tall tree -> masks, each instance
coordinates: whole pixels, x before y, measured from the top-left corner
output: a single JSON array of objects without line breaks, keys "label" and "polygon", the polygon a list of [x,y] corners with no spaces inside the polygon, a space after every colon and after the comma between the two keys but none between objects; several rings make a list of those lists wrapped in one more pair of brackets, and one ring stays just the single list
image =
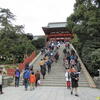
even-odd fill
[{"label": "tall tree", "polygon": [[[11,63],[13,62],[17,63],[23,60],[24,55],[28,55],[32,53],[35,49],[36,48],[32,45],[31,41],[32,42],[32,40],[30,40],[27,36],[24,31],[24,27],[21,25],[15,25],[11,22],[14,20],[15,20],[15,15],[14,17],[13,13],[11,13],[9,9],[6,9],[0,8],[0,62],[3,63]],[[21,60],[18,59],[22,58],[21,59]]]},{"label": "tall tree", "polygon": [[[97,61],[90,58],[94,55],[97,56],[97,55],[94,54],[97,54],[98,50],[100,47],[100,26],[99,28],[100,24],[100,0],[76,0],[76,2],[74,6],[74,12],[71,16],[70,15],[67,19],[68,26],[67,26],[72,32],[77,34],[78,38],[79,38],[80,46],[76,47],[79,48],[79,53],[82,58],[83,61],[87,67],[87,69],[91,72],[89,73],[93,73],[94,69],[93,65],[94,66],[98,66],[96,65]],[[97,69],[99,67],[95,67],[97,71]],[[96,58],[100,59],[98,57]],[[96,53],[93,52],[95,51]],[[93,62],[94,61],[96,62]]]}]

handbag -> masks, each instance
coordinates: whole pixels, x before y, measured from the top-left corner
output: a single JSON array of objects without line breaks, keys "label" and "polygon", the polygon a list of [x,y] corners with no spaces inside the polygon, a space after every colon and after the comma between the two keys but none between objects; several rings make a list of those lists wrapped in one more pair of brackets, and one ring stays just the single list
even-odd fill
[{"label": "handbag", "polygon": [[39,86],[41,83],[41,81],[39,80],[37,82]]}]

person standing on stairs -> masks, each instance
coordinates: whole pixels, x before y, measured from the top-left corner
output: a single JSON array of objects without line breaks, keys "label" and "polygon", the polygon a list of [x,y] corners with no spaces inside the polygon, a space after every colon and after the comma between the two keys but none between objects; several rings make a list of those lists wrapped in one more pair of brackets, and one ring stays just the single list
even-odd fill
[{"label": "person standing on stairs", "polygon": [[40,81],[40,73],[37,69],[37,72],[35,74],[36,79],[35,86],[38,87],[36,86],[41,85],[37,82]]},{"label": "person standing on stairs", "polygon": [[30,73],[30,71],[28,67],[26,67],[24,73],[23,72],[23,76],[25,88],[26,92],[27,91],[29,83]]},{"label": "person standing on stairs", "polygon": [[30,90],[34,90],[35,89],[35,85],[36,79],[34,72],[33,71],[30,75],[29,81],[30,83]]},{"label": "person standing on stairs", "polygon": [[55,57],[55,61],[57,64],[58,58],[59,60],[59,55],[58,51],[57,51],[54,57]]},{"label": "person standing on stairs", "polygon": [[46,71],[46,65],[44,64],[41,69],[41,73],[43,77],[43,79],[45,79]]},{"label": "person standing on stairs", "polygon": [[51,70],[51,63],[52,63],[50,59],[49,58],[47,62],[48,74]]},{"label": "person standing on stairs", "polygon": [[75,69],[73,66],[71,69],[70,77],[71,75],[71,85],[72,83],[71,95],[73,94],[73,90],[75,89],[75,96],[78,96],[78,91],[77,93],[78,89],[77,91],[78,87],[79,75],[79,74]]},{"label": "person standing on stairs", "polygon": [[67,52],[67,58],[66,56],[68,63],[69,68],[70,66],[70,52]]},{"label": "person standing on stairs", "polygon": [[15,87],[19,87],[20,74],[20,72],[19,68],[16,68],[15,75]]},{"label": "person standing on stairs", "polygon": [[67,52],[65,47],[63,50],[64,56],[66,56]]},{"label": "person standing on stairs", "polygon": [[68,67],[65,74],[66,82],[67,89],[70,89],[71,82],[70,71]]},{"label": "person standing on stairs", "polygon": [[44,64],[45,63],[43,59],[41,59],[40,63],[39,61],[40,71],[42,70],[42,67]]},{"label": "person standing on stairs", "polygon": [[76,66],[77,70],[80,74],[81,70],[81,65],[79,61],[77,59]]}]

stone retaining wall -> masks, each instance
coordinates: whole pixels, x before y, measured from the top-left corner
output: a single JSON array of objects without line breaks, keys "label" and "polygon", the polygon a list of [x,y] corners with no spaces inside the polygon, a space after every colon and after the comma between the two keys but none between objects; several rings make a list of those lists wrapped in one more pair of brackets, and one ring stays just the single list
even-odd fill
[{"label": "stone retaining wall", "polygon": [[3,87],[5,87],[10,86],[10,85],[13,81],[13,77],[3,76]]},{"label": "stone retaining wall", "polygon": [[100,77],[96,77],[98,78],[94,78],[95,83],[98,89],[99,88],[100,90]]}]

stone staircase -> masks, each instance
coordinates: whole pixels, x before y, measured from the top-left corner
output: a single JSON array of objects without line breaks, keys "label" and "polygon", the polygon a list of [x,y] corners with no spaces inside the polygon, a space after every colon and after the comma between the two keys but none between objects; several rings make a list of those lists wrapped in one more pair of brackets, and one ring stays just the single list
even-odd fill
[{"label": "stone staircase", "polygon": [[[42,75],[41,78],[41,86],[48,86],[61,87],[65,87],[66,86],[65,75],[65,71],[66,71],[63,65],[63,55],[64,57],[63,52],[64,46],[62,45],[59,50],[59,52],[60,56],[58,61],[56,64],[55,61],[52,65],[51,71],[48,75],[48,72],[45,77],[45,79],[42,79]],[[80,74],[79,85],[81,87],[89,87],[88,81],[87,81],[85,76],[82,70]],[[32,64],[35,72],[38,70],[40,70],[39,63],[40,59],[44,57],[43,56],[39,56],[36,61]],[[21,79],[20,84],[21,85],[22,85],[23,81]]]},{"label": "stone staircase", "polygon": [[89,86],[88,82],[83,73],[83,71],[81,71],[79,81],[79,86],[82,87],[89,87]]},{"label": "stone staircase", "polygon": [[[65,69],[63,65],[63,51],[62,53],[64,46],[61,46],[59,50],[60,55],[59,59],[57,63],[54,62],[52,65],[52,68],[50,73],[48,74],[47,72],[46,77],[43,81],[43,79],[41,79],[42,83],[41,81],[41,86],[57,86],[55,87],[59,86],[58,87],[60,86],[65,87],[66,85],[65,78],[64,73],[65,75]],[[79,86],[84,87],[89,87],[89,86],[88,82],[84,76],[83,72],[81,71],[80,75]]]},{"label": "stone staircase", "polygon": [[[56,65],[52,66],[52,69],[50,73],[45,76],[47,77],[43,80],[42,78],[42,81],[41,85],[44,86],[65,86],[65,82],[66,84],[64,74],[65,73],[64,70],[63,70],[59,68],[60,66],[55,66],[58,64],[54,64]],[[62,67],[63,66],[61,66],[61,67]]]}]

